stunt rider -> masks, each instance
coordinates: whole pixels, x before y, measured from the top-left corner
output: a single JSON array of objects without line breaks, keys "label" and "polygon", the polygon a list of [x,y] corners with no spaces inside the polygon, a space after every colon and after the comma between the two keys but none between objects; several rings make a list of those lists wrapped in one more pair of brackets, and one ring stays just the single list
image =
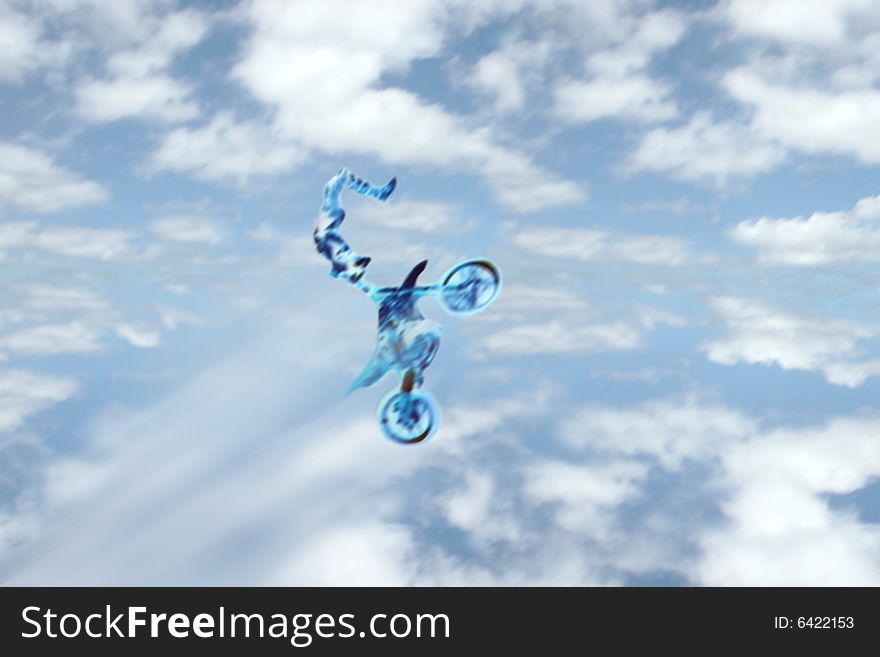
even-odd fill
[{"label": "stunt rider", "polygon": [[313,235],[317,251],[332,263],[331,276],[345,280],[368,292],[369,285],[359,284],[372,258],[357,254],[347,243],[340,233],[340,228],[345,216],[345,212],[340,203],[341,190],[346,186],[358,193],[385,202],[397,186],[395,177],[382,187],[378,187],[356,176],[347,169],[343,168],[325,184],[322,206]]}]

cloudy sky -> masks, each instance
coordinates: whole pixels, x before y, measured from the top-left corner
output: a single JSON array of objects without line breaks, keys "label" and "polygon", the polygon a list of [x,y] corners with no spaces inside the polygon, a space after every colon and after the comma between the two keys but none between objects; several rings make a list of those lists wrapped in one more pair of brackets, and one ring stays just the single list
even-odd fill
[{"label": "cloudy sky", "polygon": [[[661,2],[646,0],[266,0],[188,3],[171,0],[0,0],[0,582],[7,584],[302,584],[880,585],[880,307],[880,0],[740,0]],[[491,310],[470,318],[449,317],[429,298],[423,312],[443,325],[444,342],[425,382],[442,408],[442,425],[430,443],[403,448],[380,436],[374,409],[396,380],[342,397],[374,348],[375,310],[363,294],[330,278],[310,239],[323,184],[342,165],[379,184],[396,174],[399,188],[388,205],[346,194],[346,238],[372,259],[371,280],[396,284],[416,261],[429,257],[428,281],[464,257],[491,257],[502,267],[506,286]]]}]

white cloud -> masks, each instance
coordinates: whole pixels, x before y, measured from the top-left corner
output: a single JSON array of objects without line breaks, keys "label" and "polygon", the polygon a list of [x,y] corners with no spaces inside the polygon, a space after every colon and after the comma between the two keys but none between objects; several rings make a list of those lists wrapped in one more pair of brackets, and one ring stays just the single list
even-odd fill
[{"label": "white cloud", "polygon": [[98,203],[107,199],[108,193],[101,185],[86,179],[55,164],[47,154],[21,145],[0,142],[0,203],[23,210],[38,212],[52,212],[74,207]]},{"label": "white cloud", "polygon": [[160,145],[150,158],[149,167],[155,171],[165,170],[188,173],[198,179],[215,182],[231,181],[243,186],[254,176],[276,174],[288,170],[302,161],[306,153],[304,149],[272,127],[255,121],[236,122],[229,113],[221,112],[212,118],[211,122],[196,128],[179,127],[165,135]]},{"label": "white cloud", "polygon": [[[127,231],[115,229],[98,229],[82,227],[49,226],[39,230],[36,224],[24,224],[25,228],[23,245],[41,249],[56,254],[74,257],[93,258],[107,261],[121,259],[131,253],[131,242],[133,235]],[[15,230],[21,235],[22,223]]]},{"label": "white cloud", "polygon": [[[6,582],[158,583],[183,579],[190,583],[357,584],[608,582],[611,576],[598,576],[589,558],[568,538],[529,535],[520,543],[520,532],[526,528],[503,498],[511,491],[501,483],[491,505],[493,518],[475,539],[490,558],[496,553],[492,541],[505,541],[520,567],[497,569],[446,552],[446,546],[398,519],[403,498],[426,507],[426,521],[436,522],[436,512],[445,508],[440,496],[425,494],[422,468],[450,467],[453,473],[462,473],[475,446],[497,440],[506,421],[533,414],[536,404],[509,398],[471,408],[481,418],[444,416],[443,440],[430,443],[429,449],[402,449],[381,438],[372,415],[372,403],[345,402],[357,420],[346,419],[344,407],[326,403],[336,386],[319,372],[328,365],[325,358],[303,371],[302,354],[339,344],[310,325],[291,332],[292,326],[262,338],[239,354],[224,358],[155,405],[112,414],[91,423],[89,455],[52,457],[44,471],[41,505],[16,513],[14,526],[3,525],[5,544]],[[237,560],[233,570],[203,556],[235,550],[243,531],[258,540],[259,550]],[[286,508],[297,517],[296,523],[277,523],[277,508]],[[259,449],[240,449],[245,432],[261,445]],[[161,514],[154,513],[159,498],[177,500]],[[467,524],[467,512],[458,508],[453,517]],[[351,360],[347,347],[341,346],[340,363]],[[36,560],[18,561],[24,553],[40,555]],[[220,504],[224,510],[222,517],[209,513]],[[293,367],[304,376],[289,379]],[[79,522],[65,522],[75,512]]]},{"label": "white cloud", "polygon": [[44,45],[40,43],[42,29],[38,23],[27,16],[5,4],[0,6],[0,80],[15,83],[21,81],[25,74],[36,67],[41,57],[41,49]]},{"label": "white cloud", "polygon": [[495,111],[500,112],[517,111],[523,109],[529,87],[540,80],[542,69],[552,52],[553,46],[549,41],[528,41],[520,39],[513,39],[506,43],[501,48],[482,57],[477,61],[466,81],[469,86],[477,93],[492,98]]},{"label": "white cloud", "polygon": [[[327,340],[310,326],[296,330],[289,326],[260,339],[233,355],[222,359],[153,406],[112,413],[89,424],[90,455],[55,456],[44,468],[44,504],[21,515],[38,529],[21,539],[15,551],[42,544],[41,559],[5,574],[9,581],[54,582],[180,582],[180,572],[188,582],[264,583],[341,582],[339,578],[363,569],[361,582],[399,581],[413,569],[397,549],[409,541],[410,532],[384,523],[383,490],[390,483],[415,471],[430,452],[403,449],[382,438],[371,413],[362,413],[372,403],[350,403],[355,420],[340,415],[340,405],[326,402],[339,396],[334,383],[302,360],[301,354],[325,350],[319,368],[327,367]],[[239,529],[247,525],[259,534],[261,548],[235,569],[221,568],[204,560],[205,551],[233,549]],[[156,501],[167,496],[177,500],[164,514],[154,515]],[[298,522],[277,523],[277,508],[291,509]],[[339,362],[348,362],[352,355],[342,341],[336,341]],[[241,436],[256,438],[262,447],[242,451]],[[354,552],[329,551],[331,543],[345,543]],[[76,524],[66,523],[71,508],[83,513]],[[166,549],[172,535],[175,549]],[[210,512],[223,507],[222,517]],[[203,483],[193,490],[194,477]],[[295,369],[303,376],[289,377]]]},{"label": "white cloud", "polygon": [[138,48],[117,52],[107,60],[108,79],[87,79],[80,82],[76,90],[78,113],[87,120],[100,122],[136,117],[172,122],[191,119],[198,116],[199,108],[189,84],[170,76],[166,71],[175,56],[191,48],[200,41],[207,32],[208,24],[205,15],[192,11],[182,11],[164,16],[156,30]]},{"label": "white cloud", "polygon": [[760,2],[749,0],[727,0],[721,7],[722,13],[739,33],[750,36],[768,37],[786,43],[809,45],[833,45],[843,42],[847,35],[847,21],[863,10],[877,9],[874,0],[767,0]]},{"label": "white cloud", "polygon": [[635,149],[628,157],[627,168],[634,171],[651,171],[665,173],[675,178],[687,181],[697,181],[708,180],[720,185],[732,178],[757,174],[773,169],[785,160],[786,152],[782,147],[759,136],[747,126],[728,121],[716,122],[705,112],[699,112],[683,125],[671,128],[662,127],[654,128],[644,135]]},{"label": "white cloud", "polygon": [[534,503],[556,503],[560,505],[553,515],[560,527],[580,534],[589,539],[604,539],[608,530],[608,524],[614,517],[608,511],[641,494],[639,484],[649,471],[647,465],[629,461],[593,462],[587,465],[575,465],[564,461],[544,460],[528,466],[525,472],[524,495]]},{"label": "white cloud", "polygon": [[513,421],[523,421],[546,412],[552,399],[552,392],[546,385],[536,384],[523,394],[512,395],[487,402],[473,403],[456,403],[448,412],[444,411],[443,422],[443,441],[435,441],[436,448],[455,455],[463,455],[468,453],[481,443],[497,444],[503,435],[500,428]]},{"label": "white cloud", "polygon": [[206,321],[202,317],[192,312],[179,308],[163,305],[159,305],[155,308],[161,323],[166,329],[172,330],[182,325],[192,325],[196,326],[201,325]]},{"label": "white cloud", "polygon": [[[408,529],[387,523],[352,523],[326,530],[309,539],[272,578],[275,585],[315,586],[405,586],[412,583],[414,570],[408,562],[415,558],[415,546]],[[389,560],[390,553],[396,556]]]},{"label": "white cloud", "polygon": [[569,258],[584,260],[598,259],[605,249],[609,236],[606,231],[595,229],[543,228],[525,228],[516,232],[513,237],[514,243],[520,248],[546,256]]},{"label": "white cloud", "polygon": [[192,119],[198,116],[199,110],[187,85],[166,75],[152,75],[141,78],[131,77],[119,77],[110,81],[102,80],[92,80],[82,83],[77,92],[78,113],[88,120],[98,122],[108,122],[130,117],[151,118],[172,122]]},{"label": "white cloud", "polygon": [[468,82],[476,90],[481,93],[493,96],[496,110],[505,111],[517,110],[521,108],[525,100],[525,91],[518,65],[511,57],[509,52],[496,51],[481,58],[475,65]]},{"label": "white cloud", "polygon": [[27,308],[37,310],[102,310],[107,308],[108,304],[104,299],[91,290],[61,287],[35,283],[24,286],[26,297],[24,304]]},{"label": "white cloud", "polygon": [[666,469],[676,469],[686,461],[700,461],[713,458],[719,450],[754,433],[757,425],[751,418],[720,403],[708,403],[691,396],[682,401],[670,399],[652,400],[635,407],[617,407],[589,406],[577,412],[560,425],[559,438],[571,446],[630,456],[651,456]]},{"label": "white cloud", "polygon": [[[588,406],[559,426],[559,438],[567,444],[595,454],[622,469],[597,494],[591,483],[606,483],[601,464],[593,470],[567,462],[551,467],[539,479],[542,498],[563,500],[557,520],[585,528],[610,526],[608,517],[596,512],[596,500],[607,494],[614,505],[642,499],[646,491],[639,484],[648,474],[652,461],[667,469],[678,469],[686,462],[699,463],[707,479],[689,478],[676,495],[676,510],[659,508],[648,517],[662,530],[649,540],[663,554],[663,544],[675,543],[674,533],[685,530],[684,540],[667,566],[696,583],[715,586],[870,585],[880,581],[880,532],[875,524],[859,520],[853,511],[833,507],[828,494],[843,495],[862,489],[880,476],[880,448],[876,440],[880,425],[876,417],[844,417],[816,426],[764,430],[756,419],[720,403],[688,397],[680,401],[668,399],[651,400],[636,407]],[[680,527],[681,503],[690,504],[693,496],[700,496],[700,504],[721,509],[722,521],[702,524],[690,520]],[[681,559],[682,549],[697,548],[695,559]],[[630,561],[621,553],[616,560],[617,568]],[[637,536],[631,529],[627,541]],[[613,545],[613,534],[604,541]],[[623,461],[622,456],[640,459]]]},{"label": "white cloud", "polygon": [[617,47],[592,54],[586,61],[586,68],[590,75],[588,79],[565,79],[554,88],[555,113],[562,119],[573,123],[593,121],[602,118],[631,119],[646,122],[664,121],[676,117],[678,110],[669,85],[652,78],[645,71],[655,57],[677,43],[685,32],[686,24],[681,15],[668,11],[662,11],[644,16],[630,35]]},{"label": "white cloud", "polygon": [[624,212],[633,213],[658,213],[678,215],[683,215],[701,213],[708,213],[708,207],[693,202],[688,198],[683,196],[673,200],[660,199],[634,203],[622,203],[620,207]]},{"label": "white cloud", "polygon": [[637,236],[613,236],[613,243],[608,249],[611,258],[626,262],[637,264],[677,266],[693,259],[688,243],[681,239],[675,237],[652,235],[639,235]]},{"label": "white cloud", "polygon": [[850,512],[832,509],[827,499],[828,493],[840,495],[858,490],[880,475],[880,446],[876,440],[880,425],[875,418],[841,418],[821,427],[801,429],[780,429],[733,446],[722,452],[723,481],[729,494],[722,507],[727,521],[722,527],[705,532],[701,540],[702,554],[696,569],[701,582],[708,585],[815,586],[876,586],[880,581],[880,531],[875,524],[861,522]]},{"label": "white cloud", "polygon": [[[535,164],[528,158],[520,153],[504,148],[486,145],[480,148],[473,167],[486,177],[494,189],[495,194],[501,203],[514,212],[530,212],[545,208],[572,204],[582,201],[586,198],[586,193],[582,187],[570,181],[556,178]],[[462,135],[461,149],[466,152],[471,151],[473,144],[469,137]]]},{"label": "white cloud", "polygon": [[[290,380],[291,367],[301,367],[303,353],[334,341],[310,325],[291,335],[289,327],[220,362],[159,403],[91,423],[92,448],[87,458],[57,457],[46,470],[45,507],[14,515],[17,525],[2,528],[18,545],[5,546],[15,570],[7,570],[6,583],[160,583],[170,581],[221,584],[452,584],[624,583],[628,573],[675,572],[707,584],[826,583],[874,582],[879,573],[873,527],[829,506],[823,496],[858,490],[880,471],[876,421],[841,420],[827,427],[760,432],[754,420],[718,403],[655,401],[630,409],[595,406],[575,415],[557,432],[570,446],[599,457],[561,460],[538,456],[524,445],[519,428],[535,409],[527,399],[502,399],[497,408],[477,404],[456,419],[456,406],[444,418],[443,433],[424,450],[402,450],[379,437],[367,403],[353,409],[357,421],[339,415],[340,407],[323,403],[334,387],[313,368]],[[645,486],[655,465],[674,469],[689,459],[721,471],[723,479],[705,482],[682,478],[673,501],[662,499],[632,525],[623,519],[627,510],[654,503]],[[434,509],[481,552],[482,557],[463,556],[423,528],[435,522]],[[712,508],[721,487],[723,520],[707,526],[681,514],[693,495]],[[236,548],[244,531],[260,549],[237,557],[234,571],[204,556]],[[426,467],[462,479],[449,496],[435,496],[422,474]],[[490,440],[493,464],[502,454],[504,468],[487,467],[477,456]],[[419,523],[400,522],[398,512],[412,503]],[[289,509],[296,523],[277,523],[277,508]],[[546,402],[533,416],[543,426],[543,414],[560,406]],[[242,434],[257,440],[261,449],[241,449]],[[176,500],[157,515],[155,504],[165,498]],[[823,561],[828,553],[848,558],[840,563]],[[683,558],[681,546],[703,550]],[[156,548],[173,536],[174,550]],[[16,560],[23,553],[39,555],[33,560]],[[208,512],[221,504],[222,519]],[[342,346],[341,362],[352,358]],[[75,512],[79,522],[65,522]]]},{"label": "white cloud", "polygon": [[[560,354],[588,354],[635,349],[643,346],[645,334],[660,325],[681,326],[685,324],[684,319],[670,312],[642,305],[633,305],[622,311],[618,310],[610,317],[600,309],[594,308],[572,286],[536,286],[520,283],[514,283],[505,287],[504,291],[494,303],[492,311],[479,316],[480,322],[493,327],[484,331],[481,341],[482,348],[497,355]],[[486,359],[482,353],[477,358]]]},{"label": "white cloud", "polygon": [[174,0],[120,0],[109,4],[101,0],[66,0],[59,2],[47,0],[28,3],[34,7],[36,15],[51,23],[57,22],[70,29],[73,35],[84,42],[75,44],[80,48],[92,47],[101,52],[110,52],[139,45],[155,37],[159,32],[164,13],[175,4]]},{"label": "white cloud", "polygon": [[777,364],[784,369],[796,369],[822,372],[831,384],[859,387],[867,377],[880,375],[880,360],[860,361],[862,353],[861,342],[880,335],[880,329],[848,320],[805,316],[779,310],[759,300],[753,299],[724,297],[713,300],[712,306],[727,324],[728,333],[724,336],[701,345],[710,360],[721,364],[732,365],[740,362],[766,365]]},{"label": "white cloud", "polygon": [[465,474],[463,486],[452,494],[438,501],[447,520],[451,525],[467,533],[485,549],[492,543],[499,541],[517,542],[523,538],[523,527],[515,519],[511,501],[499,494],[499,487],[490,471],[472,469]]},{"label": "white cloud", "polygon": [[[4,327],[8,325],[18,323],[26,320],[29,316],[29,314],[19,308],[0,308],[0,328]],[[3,356],[0,354],[0,360],[3,360]]]},{"label": "white cloud", "polygon": [[45,225],[32,221],[24,222],[8,222],[0,223],[0,252],[16,250],[33,251],[44,251],[50,254],[79,258],[91,258],[104,261],[117,261],[133,256],[135,252],[132,245],[135,235],[130,231],[119,229],[92,228],[79,226],[53,225]]},{"label": "white cloud", "polygon": [[880,95],[876,87],[879,62],[877,4],[874,0],[771,0],[758,6],[745,0],[733,0],[721,6],[720,15],[731,27],[735,37],[759,37],[746,42],[753,55],[748,62],[721,75],[721,87],[742,106],[748,131],[752,138],[784,150],[812,155],[848,155],[865,164],[880,163],[880,151],[875,140],[863,137],[876,133],[880,127]]},{"label": "white cloud", "polygon": [[31,327],[0,337],[0,347],[17,354],[26,355],[47,355],[65,353],[88,353],[100,350],[102,346],[99,340],[100,335],[99,331],[83,322],[79,321],[74,321],[67,324],[54,324]]},{"label": "white cloud", "polygon": [[513,242],[522,249],[550,257],[569,258],[586,261],[598,260],[617,260],[638,264],[675,266],[683,263],[691,258],[689,246],[684,240],[674,237],[654,235],[624,235],[597,229],[577,229],[550,227],[525,227],[513,234]]},{"label": "white cloud", "polygon": [[77,384],[69,378],[52,376],[16,369],[0,370],[0,432],[8,432],[17,430],[28,417],[70,397],[77,390]]},{"label": "white cloud", "polygon": [[[292,141],[313,150],[335,153],[360,153],[374,155],[391,164],[424,165],[480,173],[491,183],[499,199],[511,209],[523,211],[580,201],[585,194],[575,183],[552,176],[526,156],[501,144],[492,127],[471,126],[467,120],[398,87],[378,87],[382,74],[405,70],[413,60],[440,54],[451,17],[459,21],[475,18],[474,12],[449,12],[449,6],[433,2],[381,2],[363,6],[325,0],[288,5],[269,2],[253,2],[246,13],[254,29],[232,74],[258,98],[278,111],[275,125]],[[337,38],[328,43],[320,26],[332,25]],[[308,62],[308,66],[291,66],[289,62]]]},{"label": "white cloud", "polygon": [[780,218],[762,218],[752,221],[739,222],[730,232],[732,239],[757,249],[759,262],[770,265],[819,266],[863,262],[880,262],[880,196],[861,199],[850,211],[816,212],[808,217]]},{"label": "white cloud", "polygon": [[543,285],[539,286],[521,283],[514,283],[504,285],[503,293],[493,303],[491,313],[485,313],[477,317],[485,321],[498,322],[508,322],[527,319],[536,314],[546,315],[551,312],[559,313],[574,312],[585,313],[591,308],[583,296],[566,287],[554,287]]},{"label": "white cloud", "polygon": [[649,330],[661,325],[666,325],[676,327],[683,327],[689,325],[689,320],[683,316],[661,309],[640,304],[636,304],[633,308],[636,320],[640,325]]},{"label": "white cloud", "polygon": [[[609,315],[602,301],[653,289],[675,309],[683,273],[637,267],[641,280],[627,280],[633,265],[690,265],[702,256],[694,244],[659,227],[654,235],[555,227],[550,223],[505,227],[524,266],[511,268],[495,307],[467,323],[489,355],[488,364],[456,370],[472,351],[452,345],[429,383],[444,405],[440,435],[424,449],[403,450],[381,439],[373,416],[379,388],[333,404],[346,384],[336,376],[359,363],[349,315],[331,297],[307,314],[290,308],[291,321],[238,356],[223,355],[196,377],[184,361],[166,365],[163,399],[84,421],[85,451],[51,455],[23,496],[34,505],[0,514],[0,568],[7,583],[183,583],[216,584],[624,583],[632,573],[676,573],[704,584],[877,582],[877,528],[829,505],[825,497],[860,489],[880,473],[873,445],[877,421],[839,420],[826,427],[766,431],[759,420],[720,403],[687,396],[622,406],[580,405],[579,391],[603,388],[588,367],[581,388],[557,379],[560,395],[549,397],[535,377],[553,376],[537,359],[496,359],[500,355],[556,353],[555,364],[578,354],[639,348],[656,325],[683,326],[684,320],[672,313],[631,303]],[[479,111],[472,117],[395,86],[422,57],[444,67],[449,43],[490,17],[524,5],[491,1],[477,4],[426,2],[246,4],[255,33],[244,33],[234,78],[266,105],[253,118],[234,99],[187,126],[167,126],[150,166],[224,184],[285,172],[315,155],[401,166],[467,176],[484,175],[514,209],[532,209],[583,197],[577,187],[548,173],[522,142],[542,143],[542,124],[522,123],[523,135],[510,135]],[[0,249],[15,268],[10,290],[22,299],[19,309],[0,309],[2,357],[88,352],[102,345],[154,347],[164,329],[211,320],[212,308],[197,292],[206,284],[234,305],[284,313],[252,281],[266,282],[277,264],[239,253],[244,279],[211,269],[219,258],[188,260],[181,274],[166,243],[138,256],[132,244],[149,236],[215,245],[229,228],[209,220],[210,207],[167,217],[139,232],[26,222],[0,223]],[[644,2],[572,3],[551,0],[525,11],[530,39],[550,21],[567,22],[539,42],[517,38],[500,49],[478,61],[469,82],[483,86],[496,112],[524,112],[526,120],[549,118],[532,110],[533,99],[548,99],[569,54],[585,61],[584,80],[566,80],[593,100],[573,121],[611,114],[647,123],[675,118],[674,80],[656,77],[655,56],[680,38],[637,32],[638,18],[620,15]],[[161,22],[152,3],[109,3],[104,11],[126,15],[88,54],[108,63],[107,78],[82,82],[80,109],[102,120],[134,115],[172,122],[194,117],[199,105],[192,84],[172,73],[173,58],[199,39],[198,29],[151,46]],[[832,382],[853,386],[880,372],[880,362],[863,355],[867,341],[880,335],[867,323],[794,314],[746,298],[714,305],[729,330],[703,347],[715,362],[758,362],[822,372]],[[809,79],[776,78],[755,67],[763,102],[748,97],[747,78],[724,80],[753,116],[719,122],[699,113],[674,129],[650,131],[641,146],[642,168],[689,180],[721,181],[778,166],[800,146],[761,116],[778,92],[809,89]],[[765,264],[874,262],[873,198],[851,211],[740,223],[733,238],[756,247]],[[464,217],[442,185],[428,193],[436,202],[364,203],[364,222],[396,230],[363,231],[396,262],[420,260],[440,232],[482,226],[480,215]],[[0,429],[17,430],[35,413],[73,394],[73,386],[16,373],[0,375]],[[186,307],[170,308],[135,295],[144,317],[125,317],[106,301],[130,290],[132,274],[143,285],[195,293]],[[871,110],[869,78],[855,70],[844,84],[814,85],[820,93]],[[871,157],[873,146],[838,140],[828,131],[803,148]],[[332,285],[306,233],[289,252]],[[115,265],[71,262],[60,255],[115,261],[153,256],[147,275]],[[613,282],[602,274],[588,304],[579,274],[609,261]],[[656,380],[670,363],[623,374],[612,387],[641,393],[624,378]],[[270,242],[286,240],[269,214],[252,237]],[[300,192],[301,180],[262,208],[271,215]],[[84,102],[102,83],[113,88],[104,108]],[[564,134],[554,161],[576,164]],[[53,273],[28,284],[19,263]],[[842,113],[832,118],[857,131],[874,127]],[[695,383],[685,361],[673,385]],[[67,5],[101,13],[100,3],[74,0]],[[607,18],[588,25],[572,20],[576,12]],[[615,357],[591,363],[609,368],[634,359]],[[217,75],[216,63],[198,62],[200,74]],[[572,36],[584,43],[555,45],[552,39]],[[674,203],[669,211],[692,211],[694,204]],[[278,524],[278,508],[296,521]],[[371,336],[373,318],[358,327]],[[256,549],[241,553],[242,536]],[[31,68],[8,74],[23,80]]]},{"label": "white cloud", "polygon": [[160,342],[160,334],[157,330],[147,327],[134,325],[126,323],[116,326],[116,332],[117,336],[127,341],[133,346],[140,348],[153,348],[158,346]]},{"label": "white cloud", "polygon": [[565,120],[573,123],[594,121],[602,118],[625,119],[635,119],[647,122],[656,122],[674,118],[677,113],[677,106],[670,98],[670,87],[641,74],[636,74],[617,79],[598,77],[587,82],[570,80],[559,85],[555,90],[556,113]]},{"label": "white cloud", "polygon": [[774,0],[756,5],[746,0],[734,0],[721,6],[721,15],[732,24],[734,36],[763,36],[777,41],[772,47],[763,42],[764,50],[753,50],[750,62],[720,75],[720,87],[741,106],[740,118],[714,120],[707,111],[697,111],[686,124],[675,128],[658,128],[647,133],[628,161],[631,169],[663,172],[686,181],[713,180],[720,185],[730,178],[764,173],[791,159],[791,152],[851,155],[868,164],[880,162],[880,151],[873,140],[862,137],[877,132],[880,97],[875,87],[878,45],[871,29],[871,10],[877,6],[869,0],[818,1]]},{"label": "white cloud", "polygon": [[153,233],[161,238],[174,241],[194,243],[217,244],[223,239],[223,231],[217,223],[208,219],[197,217],[171,217],[155,220],[150,224],[150,228]]},{"label": "white cloud", "polygon": [[271,224],[265,221],[259,223],[256,228],[252,229],[246,231],[246,234],[252,239],[259,242],[271,242],[280,238],[280,234],[276,228]]},{"label": "white cloud", "polygon": [[862,385],[866,379],[871,377],[880,376],[880,359],[867,359],[860,361],[855,360],[848,361],[829,362],[823,366],[823,372],[828,380],[832,383],[849,387],[854,388]]},{"label": "white cloud", "polygon": [[765,139],[777,142],[790,149],[819,154],[844,154],[854,156],[866,164],[880,163],[880,143],[864,136],[880,133],[880,91],[874,88],[842,90],[829,90],[827,84],[817,84],[817,80],[811,79],[806,83],[767,82],[756,71],[741,67],[730,72],[724,77],[724,86],[735,98],[753,111],[750,121],[751,131]]},{"label": "white cloud", "polygon": [[483,347],[497,354],[513,355],[545,353],[557,354],[574,353],[596,353],[610,351],[634,349],[642,345],[642,332],[639,327],[626,321],[596,322],[591,323],[584,318],[569,317],[530,324],[523,324],[496,330],[489,334],[482,342]]},{"label": "white cloud", "polygon": [[0,249],[13,249],[28,245],[32,242],[32,231],[37,224],[34,222],[11,222],[6,222],[0,223]]},{"label": "white cloud", "polygon": [[446,234],[462,232],[471,228],[473,223],[464,213],[463,208],[452,203],[421,201],[402,201],[386,204],[365,204],[357,209],[358,220],[372,225],[399,230],[429,233],[442,232]]}]

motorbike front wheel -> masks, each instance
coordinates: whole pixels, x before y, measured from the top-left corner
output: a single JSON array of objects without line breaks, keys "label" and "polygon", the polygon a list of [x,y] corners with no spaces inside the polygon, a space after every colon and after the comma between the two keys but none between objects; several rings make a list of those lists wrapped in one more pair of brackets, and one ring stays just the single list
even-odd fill
[{"label": "motorbike front wheel", "polygon": [[485,308],[495,299],[501,289],[501,276],[498,267],[489,260],[471,260],[460,263],[446,273],[441,282],[441,300],[445,307],[451,312],[459,314],[467,314],[476,312]]}]

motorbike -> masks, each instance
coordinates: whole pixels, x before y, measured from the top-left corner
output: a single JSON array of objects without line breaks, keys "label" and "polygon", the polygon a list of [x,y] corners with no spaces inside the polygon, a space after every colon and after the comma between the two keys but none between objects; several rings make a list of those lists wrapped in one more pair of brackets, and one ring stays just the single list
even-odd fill
[{"label": "motorbike", "polygon": [[426,441],[436,430],[439,423],[439,408],[432,395],[422,388],[425,370],[436,356],[440,342],[440,327],[425,318],[418,309],[417,302],[427,296],[437,297],[442,306],[453,315],[468,315],[484,310],[496,299],[502,287],[501,271],[492,261],[483,258],[466,260],[452,267],[435,284],[419,285],[418,279],[429,263],[425,259],[413,267],[399,287],[377,286],[365,280],[365,271],[372,258],[355,253],[338,231],[346,215],[339,200],[344,186],[380,201],[387,200],[396,187],[396,177],[381,187],[372,185],[343,168],[325,186],[324,198],[314,236],[317,251],[331,262],[330,275],[347,282],[366,293],[378,308],[378,325],[377,344],[370,361],[348,389],[349,393],[357,388],[371,386],[392,370],[398,372],[401,378],[400,387],[385,396],[379,405],[377,416],[382,432],[392,441],[403,444],[417,444]]}]

